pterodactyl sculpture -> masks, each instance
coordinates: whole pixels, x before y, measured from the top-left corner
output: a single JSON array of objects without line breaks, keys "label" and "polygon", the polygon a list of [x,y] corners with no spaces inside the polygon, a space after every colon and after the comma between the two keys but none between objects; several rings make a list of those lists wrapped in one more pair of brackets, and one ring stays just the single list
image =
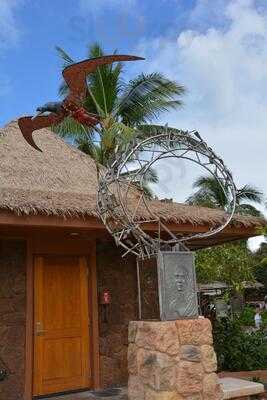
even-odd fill
[{"label": "pterodactyl sculpture", "polygon": [[[101,119],[99,115],[90,113],[82,106],[87,94],[87,83],[86,79],[88,74],[93,72],[100,66],[113,63],[113,62],[143,60],[141,57],[125,55],[108,55],[110,56],[105,56],[86,60],[73,64],[65,68],[62,73],[64,80],[68,86],[69,92],[65,99],[61,102],[49,102],[36,109],[37,113],[35,116],[20,117],[18,121],[18,124],[25,139],[29,144],[37,150],[42,151],[35,143],[32,136],[33,131],[43,128],[58,124],[67,117],[70,116],[83,125],[91,127],[97,125]],[[47,112],[50,113],[47,115],[40,115]]]}]

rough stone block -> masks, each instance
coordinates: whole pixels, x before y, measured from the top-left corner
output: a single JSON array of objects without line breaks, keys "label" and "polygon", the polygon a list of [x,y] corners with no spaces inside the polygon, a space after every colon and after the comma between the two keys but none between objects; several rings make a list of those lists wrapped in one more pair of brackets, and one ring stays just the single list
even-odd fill
[{"label": "rough stone block", "polygon": [[207,345],[203,345],[202,347],[201,345],[201,350],[202,364],[204,368],[205,372],[211,373],[212,372],[216,372],[217,370],[217,359],[216,354],[212,346]]},{"label": "rough stone block", "polygon": [[147,351],[142,349],[141,352],[139,360],[138,358],[139,363],[138,368],[139,375],[141,378],[143,383],[153,389],[157,390],[158,386],[158,384],[156,380],[156,355],[155,353],[151,353]]},{"label": "rough stone block", "polygon": [[202,388],[203,374],[203,368],[201,364],[193,362],[185,361],[181,361],[177,368],[177,373],[176,388],[178,393],[183,394],[196,393],[201,392]]},{"label": "rough stone block", "polygon": [[138,364],[137,360],[138,356],[136,344],[130,343],[128,347],[128,355],[127,359],[128,363],[128,370],[129,374],[136,375],[138,374]]},{"label": "rough stone block", "polygon": [[181,348],[180,358],[183,360],[185,360],[193,362],[200,362],[201,360],[201,352],[199,347],[198,346],[186,345],[182,345]]},{"label": "rough stone block", "polygon": [[129,399],[132,400],[145,400],[145,396],[144,387],[140,377],[134,376],[135,375],[131,375],[129,376],[128,385],[128,391]]},{"label": "rough stone block", "polygon": [[187,394],[184,398],[184,400],[203,400],[203,398],[202,393],[197,393],[195,394],[191,394],[187,396]]},{"label": "rough stone block", "polygon": [[147,390],[145,396],[145,400],[183,400],[183,399],[180,395],[175,392],[166,391],[158,392],[151,390]]},{"label": "rough stone block", "polygon": [[[129,336],[136,342],[130,342],[128,356],[129,371],[134,383],[138,379],[132,395],[131,391],[134,384],[130,382],[129,393],[129,400],[156,400],[222,400],[222,391],[215,372],[217,365],[216,357],[212,345],[212,333],[210,321],[203,319],[191,320],[169,321],[165,322],[145,321],[136,322],[129,328],[130,332]],[[139,399],[136,393],[139,387],[140,393]]]},{"label": "rough stone block", "polygon": [[139,322],[135,321],[131,321],[129,322],[128,335],[128,342],[130,343],[134,343],[136,338],[137,328],[138,330],[138,324],[139,324],[143,323],[141,321]]},{"label": "rough stone block", "polygon": [[216,373],[212,373],[205,376],[203,380],[203,396],[205,400],[222,400],[223,398],[223,391]]},{"label": "rough stone block", "polygon": [[178,330],[181,345],[205,345],[203,344],[209,345],[213,345],[212,329],[210,321],[207,319],[202,319],[198,319],[190,320],[182,320],[176,321],[176,325]]},{"label": "rough stone block", "polygon": [[176,326],[174,321],[170,321],[164,322],[149,322],[145,321],[145,322],[138,323],[138,327],[136,337],[136,345],[143,348],[150,350],[155,350],[172,355],[178,354],[180,348],[178,335]]}]

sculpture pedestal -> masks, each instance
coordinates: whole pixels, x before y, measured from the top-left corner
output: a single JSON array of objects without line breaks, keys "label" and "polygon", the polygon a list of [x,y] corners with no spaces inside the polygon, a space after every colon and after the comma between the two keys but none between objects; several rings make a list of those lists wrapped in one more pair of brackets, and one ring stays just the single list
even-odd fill
[{"label": "sculpture pedestal", "polygon": [[217,364],[216,356],[213,348],[212,329],[209,319],[199,319],[189,320],[167,321],[132,321],[129,325],[128,367],[129,373],[128,392],[129,400],[222,400],[222,390],[216,374]]}]

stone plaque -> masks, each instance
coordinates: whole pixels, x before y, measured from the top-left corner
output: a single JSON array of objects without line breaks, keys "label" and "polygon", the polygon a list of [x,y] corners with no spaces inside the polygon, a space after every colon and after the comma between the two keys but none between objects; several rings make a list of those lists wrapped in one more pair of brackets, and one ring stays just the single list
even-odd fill
[{"label": "stone plaque", "polygon": [[159,320],[172,320],[198,317],[198,299],[197,294],[194,261],[194,254],[190,252],[160,252],[157,257],[152,257],[146,260],[138,260],[139,303],[139,315],[140,319]]},{"label": "stone plaque", "polygon": [[195,272],[194,259],[194,253],[190,252],[180,252],[159,252],[157,260],[158,268],[158,284],[159,294],[160,316],[160,320],[171,320],[191,318],[198,318],[198,303]]}]

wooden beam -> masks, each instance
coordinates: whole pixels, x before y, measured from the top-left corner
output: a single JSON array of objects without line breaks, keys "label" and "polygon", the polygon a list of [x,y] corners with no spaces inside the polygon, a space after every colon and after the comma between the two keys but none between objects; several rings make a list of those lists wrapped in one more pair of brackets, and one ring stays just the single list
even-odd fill
[{"label": "wooden beam", "polygon": [[40,227],[47,227],[59,229],[64,228],[76,229],[75,228],[88,230],[89,229],[99,229],[103,230],[105,229],[103,225],[100,220],[94,217],[78,218],[70,217],[72,218],[66,218],[57,216],[37,215],[18,215],[8,211],[4,211],[0,213],[0,226],[7,226]]}]

